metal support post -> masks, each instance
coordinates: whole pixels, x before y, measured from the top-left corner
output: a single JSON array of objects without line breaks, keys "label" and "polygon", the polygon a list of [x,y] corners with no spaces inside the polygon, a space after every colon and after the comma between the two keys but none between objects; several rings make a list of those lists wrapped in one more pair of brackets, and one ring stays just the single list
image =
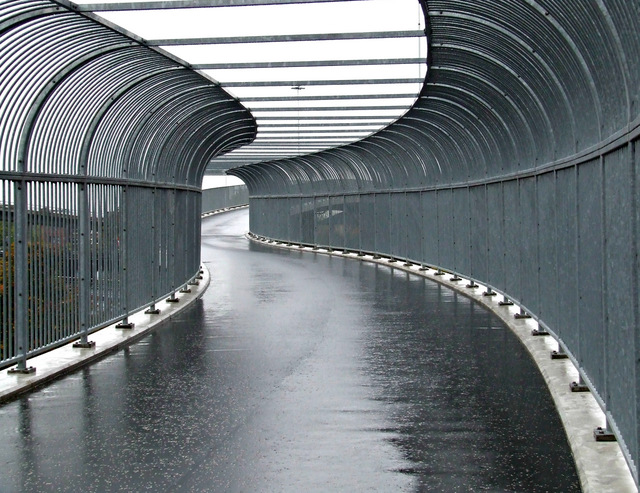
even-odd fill
[{"label": "metal support post", "polygon": [[569,355],[565,352],[563,347],[558,342],[558,349],[556,350],[551,351],[551,359],[567,359]]},{"label": "metal support post", "polygon": [[129,322],[128,317],[124,317],[124,319],[114,327],[117,329],[133,329],[135,325],[134,323]]},{"label": "metal support post", "polygon": [[88,203],[87,191],[85,182],[78,185],[78,216],[79,236],[78,255],[79,277],[79,306],[80,340],[73,344],[73,348],[91,348],[95,346],[95,341],[88,341],[88,333],[89,319],[88,321],[91,281],[89,259],[90,243]]},{"label": "metal support post", "polygon": [[129,322],[128,317],[128,301],[127,297],[128,293],[128,273],[127,269],[128,245],[127,231],[128,225],[128,215],[127,186],[124,186],[122,190],[122,221],[123,225],[122,229],[121,248],[120,246],[122,271],[121,272],[122,279],[121,300],[124,317],[120,323],[114,327],[118,329],[134,329],[134,324]]},{"label": "metal support post", "polygon": [[605,442],[618,441],[615,435],[610,429],[608,419],[605,422],[605,427],[599,427],[595,428],[593,433],[595,441],[607,441]]},{"label": "metal support post", "polygon": [[467,288],[471,289],[475,289],[479,287],[472,279],[466,286]]},{"label": "metal support post", "polygon": [[26,374],[35,372],[35,367],[27,367],[28,335],[27,299],[28,295],[27,291],[28,283],[27,277],[28,259],[27,230],[27,183],[21,180],[14,183],[14,262],[15,276],[14,280],[15,286],[15,354],[19,357],[17,367],[10,369],[8,373]]},{"label": "metal support post", "polygon": [[155,301],[157,298],[157,270],[156,261],[158,254],[157,234],[156,215],[156,204],[157,200],[156,193],[156,188],[152,189],[153,204],[151,211],[151,232],[152,252],[150,262],[150,266],[151,272],[150,276],[151,290],[151,303],[144,313],[146,314],[155,315],[161,312],[155,305]]},{"label": "metal support post", "polygon": [[581,374],[580,373],[578,381],[576,383],[575,381],[570,384],[570,390],[573,392],[586,392],[590,391],[589,387],[586,384],[583,379]]},{"label": "metal support post", "polygon": [[144,313],[147,314],[156,315],[161,313],[161,310],[156,307],[155,303],[152,303],[145,311]]},{"label": "metal support post", "polygon": [[492,296],[496,296],[498,294],[494,291],[493,291],[491,287],[488,287],[486,291],[484,293],[483,291],[483,296],[492,297]]},{"label": "metal support post", "polygon": [[[532,330],[531,332],[532,336],[547,336],[551,334],[543,328],[542,329],[539,325],[538,328]],[[516,318],[529,318],[527,317],[517,317],[516,315]]]},{"label": "metal support post", "polygon": [[513,316],[517,319],[524,319],[531,318],[531,315],[526,312],[521,306],[520,309],[519,313],[517,313]]},{"label": "metal support post", "polygon": [[498,303],[500,307],[501,306],[512,306],[513,304],[513,302],[509,300],[506,296],[503,296],[503,300]]}]

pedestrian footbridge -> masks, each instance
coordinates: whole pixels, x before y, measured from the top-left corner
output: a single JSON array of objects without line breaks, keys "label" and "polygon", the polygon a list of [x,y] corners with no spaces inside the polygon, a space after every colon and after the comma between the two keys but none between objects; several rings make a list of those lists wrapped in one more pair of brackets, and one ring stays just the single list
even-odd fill
[{"label": "pedestrian footbridge", "polygon": [[[416,14],[409,27],[355,27],[338,32],[255,32],[166,35],[138,33],[125,15],[169,14],[176,24],[185,10],[203,16],[237,9],[360,7],[362,15],[343,15],[355,24],[380,2],[373,0],[215,0],[147,2],[73,3],[66,0],[4,0],[0,2],[0,278],[0,365],[17,376],[39,371],[29,360],[72,341],[79,348],[92,348],[92,333],[112,323],[130,329],[133,314],[143,309],[153,314],[161,301],[174,299],[199,277],[203,175],[222,170],[241,179],[248,186],[251,232],[255,237],[308,248],[388,258],[467,282],[469,291],[482,284],[484,297],[516,305],[515,317],[536,322],[536,335],[553,341],[557,357],[569,358],[579,375],[571,391],[590,391],[605,416],[592,440],[616,440],[637,486],[640,443],[639,159],[640,121],[640,5],[629,0],[571,1],[541,0],[419,0],[407,2]],[[407,39],[410,53],[386,55],[379,46],[373,54],[320,56],[308,50],[284,60],[234,61],[234,47],[293,43],[374,42]],[[315,69],[316,75],[251,78],[250,71],[265,69]],[[201,54],[228,50],[231,60],[212,62]],[[367,75],[370,66],[386,67],[384,76]],[[213,75],[213,69],[231,71],[226,81]],[[190,61],[187,46],[199,51],[201,59]],[[295,26],[299,17],[280,17],[285,25]],[[357,75],[336,75],[348,65]],[[272,92],[250,93],[243,90],[267,87]]]}]

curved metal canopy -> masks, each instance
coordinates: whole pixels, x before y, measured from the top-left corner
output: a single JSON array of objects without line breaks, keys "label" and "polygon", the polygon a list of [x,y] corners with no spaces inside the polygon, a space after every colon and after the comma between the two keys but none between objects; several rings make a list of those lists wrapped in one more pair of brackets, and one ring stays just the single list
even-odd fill
[{"label": "curved metal canopy", "polygon": [[76,6],[78,10],[91,13],[142,39],[146,45],[183,59],[191,68],[217,81],[251,111],[258,123],[258,135],[252,144],[215,159],[208,169],[225,169],[236,166],[308,154],[360,140],[380,130],[399,118],[414,104],[423,84],[426,71],[426,42],[423,13],[418,0],[285,0],[255,1],[210,0],[194,2],[186,1],[85,3]]},{"label": "curved metal canopy", "polygon": [[4,2],[0,8],[0,64],[3,74],[0,85],[0,171],[6,179],[25,177],[40,180],[48,179],[77,181],[89,176],[109,180],[135,180],[169,186],[179,185],[199,189],[207,163],[215,156],[252,141],[256,133],[255,121],[250,113],[213,81],[194,72],[178,59],[157,52],[136,39],[108,26],[98,24],[91,17],[71,12],[63,2],[23,1]]},{"label": "curved metal canopy", "polygon": [[[635,33],[638,16],[637,7],[634,3],[607,1],[597,3],[534,1],[514,1],[471,2],[463,0],[422,0],[426,15],[429,43],[428,74],[418,99],[412,109],[396,122],[361,141],[326,152],[315,153],[307,158],[279,161],[281,167],[306,169],[310,161],[323,178],[321,186],[314,185],[315,193],[327,193],[344,185],[325,169],[347,168],[357,174],[345,191],[396,189],[471,183],[517,173],[523,173],[561,164],[593,149],[631,127],[638,116],[638,107],[632,103],[638,96],[638,74]],[[264,188],[257,176],[271,171],[259,164],[229,172],[243,178],[250,186],[252,194],[298,194],[304,189],[299,180],[282,179],[279,187]]]}]

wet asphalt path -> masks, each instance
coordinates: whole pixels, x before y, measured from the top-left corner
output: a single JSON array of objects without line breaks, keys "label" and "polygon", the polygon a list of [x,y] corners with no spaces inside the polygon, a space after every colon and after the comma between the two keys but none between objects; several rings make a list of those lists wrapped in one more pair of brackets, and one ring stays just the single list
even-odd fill
[{"label": "wet asphalt path", "polygon": [[348,259],[273,249],[250,243],[243,235],[248,229],[248,211],[240,210],[203,220],[202,258],[210,270],[212,282],[202,301],[139,343],[25,397],[0,407],[0,429],[4,442],[0,450],[0,492],[142,492],[371,492],[578,491],[578,481],[563,431],[541,377],[517,340],[497,319],[472,302],[432,282],[383,267]]}]

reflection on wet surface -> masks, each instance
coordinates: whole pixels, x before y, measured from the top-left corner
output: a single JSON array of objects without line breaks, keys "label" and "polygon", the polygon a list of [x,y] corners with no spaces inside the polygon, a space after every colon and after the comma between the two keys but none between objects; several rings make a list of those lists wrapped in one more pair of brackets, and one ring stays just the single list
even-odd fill
[{"label": "reflection on wet surface", "polygon": [[201,302],[139,343],[21,399],[0,407],[0,428],[4,441],[0,454],[0,492],[27,491],[305,492],[325,491],[519,491],[579,491],[578,481],[563,431],[540,375],[519,342],[498,320],[471,301],[433,283],[387,268],[346,259],[271,249],[249,243],[242,234],[248,229],[248,212],[240,211],[212,217],[203,222],[202,258],[211,271],[212,284]]}]

